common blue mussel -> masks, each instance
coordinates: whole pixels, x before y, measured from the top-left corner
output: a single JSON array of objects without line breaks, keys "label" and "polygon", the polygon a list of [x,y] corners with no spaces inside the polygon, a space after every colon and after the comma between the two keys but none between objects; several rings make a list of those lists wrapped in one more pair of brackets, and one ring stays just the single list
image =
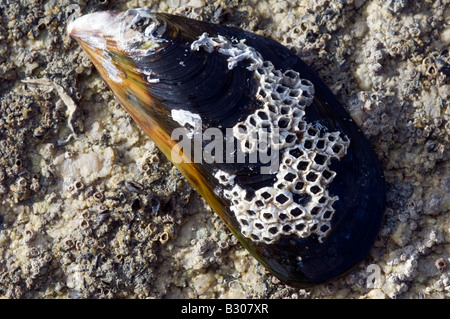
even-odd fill
[{"label": "common blue mussel", "polygon": [[329,89],[307,65],[288,49],[271,39],[231,27],[207,23],[164,13],[154,13],[144,9],[134,9],[123,12],[99,12],[80,17],[69,25],[68,32],[87,52],[100,74],[124,108],[196,189],[255,258],[280,280],[292,286],[306,287],[338,278],[350,270],[367,255],[377,236],[383,216],[385,196],[385,185],[381,166],[369,143]]}]

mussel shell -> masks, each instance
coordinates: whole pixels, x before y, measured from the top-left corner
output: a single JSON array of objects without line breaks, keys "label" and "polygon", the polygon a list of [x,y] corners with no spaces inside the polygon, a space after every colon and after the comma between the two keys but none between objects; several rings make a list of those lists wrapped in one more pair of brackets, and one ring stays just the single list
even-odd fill
[{"label": "mussel shell", "polygon": [[[330,90],[312,70],[298,57],[289,50],[274,40],[235,28],[212,24],[163,13],[153,13],[140,9],[121,13],[105,12],[84,16],[70,26],[69,34],[78,41],[90,56],[98,70],[117,98],[135,120],[154,140],[159,147],[171,161],[171,149],[177,144],[170,136],[172,131],[181,125],[171,117],[171,110],[185,110],[200,115],[203,127],[219,127],[223,129],[234,126],[262,106],[255,97],[258,87],[252,72],[245,61],[230,69],[226,57],[216,50],[209,52],[203,50],[193,51],[191,45],[205,33],[211,37],[221,36],[227,39],[245,40],[245,44],[259,53],[264,61],[270,61],[277,70],[294,70],[314,85],[314,100],[305,109],[304,120],[320,128],[321,132],[338,132],[350,140],[345,157],[331,161],[329,169],[337,174],[327,188],[328,192],[339,197],[333,204],[334,212],[329,233],[323,241],[314,235],[302,238],[295,235],[283,235],[273,243],[256,242],[243,235],[241,225],[230,207],[230,200],[216,189],[221,187],[214,175],[219,170],[235,175],[242,187],[254,190],[274,183],[274,174],[258,175],[259,163],[228,164],[188,163],[174,163],[177,167],[217,213],[245,247],[274,275],[287,284],[299,287],[306,287],[325,282],[341,276],[350,270],[367,255],[377,236],[383,216],[385,197],[385,185],[381,166],[369,143]],[[147,52],[136,50],[143,43],[129,42],[135,45],[126,48],[117,41],[118,30],[138,15],[147,17],[151,21],[157,21],[151,36],[162,41],[144,46],[154,48]],[[149,73],[141,70],[151,70],[151,75],[156,81],[149,80]],[[97,21],[96,25],[89,25],[89,21]]]}]

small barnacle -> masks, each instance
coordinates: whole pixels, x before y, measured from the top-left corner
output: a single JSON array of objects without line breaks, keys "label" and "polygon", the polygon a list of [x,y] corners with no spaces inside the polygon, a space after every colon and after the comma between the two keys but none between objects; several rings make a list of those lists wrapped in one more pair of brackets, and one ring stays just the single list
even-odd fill
[{"label": "small barnacle", "polygon": [[107,247],[105,242],[101,241],[99,241],[97,247],[102,250],[103,249],[105,249]]},{"label": "small barnacle", "polygon": [[40,255],[40,251],[39,250],[37,247],[30,247],[27,251],[27,255],[32,258],[38,257]]},{"label": "small barnacle", "polygon": [[104,200],[104,193],[100,191],[98,191],[94,193],[93,196],[94,200],[98,202],[103,202]]},{"label": "small barnacle", "polygon": [[150,223],[145,227],[147,228],[145,228],[148,233],[149,236],[153,235],[156,231],[157,230],[157,226],[155,224],[151,223]]},{"label": "small barnacle", "polygon": [[45,15],[43,11],[42,10],[38,10],[34,12],[35,17],[38,19],[38,18],[42,18],[46,16]]},{"label": "small barnacle", "polygon": [[85,219],[82,219],[80,223],[80,227],[83,229],[88,229],[90,225],[89,221]]},{"label": "small barnacle", "polygon": [[27,289],[31,290],[33,288],[34,284],[34,280],[32,278],[28,277],[25,282],[26,286]]},{"label": "small barnacle", "polygon": [[146,172],[150,170],[150,165],[147,163],[143,163],[145,164],[141,165],[141,170],[145,172]]},{"label": "small barnacle", "polygon": [[52,259],[53,258],[51,254],[47,252],[45,252],[43,257],[43,261],[48,264]]},{"label": "small barnacle", "polygon": [[20,170],[21,167],[22,169],[22,164],[23,164],[21,159],[20,158],[16,158],[14,162],[14,166],[13,167],[15,168],[12,168],[16,171]]},{"label": "small barnacle", "polygon": [[331,283],[327,283],[324,287],[328,294],[331,295],[335,294],[337,289],[336,285],[334,283],[330,282]]},{"label": "small barnacle", "polygon": [[83,96],[81,92],[80,91],[77,91],[77,93],[76,91],[74,95],[75,97],[79,102],[81,100]]},{"label": "small barnacle", "polygon": [[421,33],[421,30],[420,29],[416,27],[413,27],[409,29],[409,32],[412,37],[419,37]]},{"label": "small barnacle", "polygon": [[71,184],[67,186],[67,188],[70,193],[74,193],[75,191],[75,186],[72,184]]},{"label": "small barnacle", "polygon": [[84,189],[84,185],[82,181],[78,180],[76,180],[73,185],[74,185],[74,189],[77,191],[80,191]]},{"label": "small barnacle", "polygon": [[225,250],[229,248],[229,243],[227,241],[223,240],[222,240],[218,242],[218,246],[221,250]]},{"label": "small barnacle", "polygon": [[438,270],[441,271],[441,272],[446,270],[447,266],[447,264],[444,258],[439,258],[435,261],[435,265]]},{"label": "small barnacle", "polygon": [[219,249],[217,249],[213,252],[213,256],[216,258],[219,258],[222,254],[222,250],[218,248]]},{"label": "small barnacle", "polygon": [[74,247],[75,246],[75,242],[71,239],[69,239],[71,238],[67,239],[64,241],[64,245],[66,249],[70,249]]},{"label": "small barnacle", "polygon": [[87,246],[81,241],[76,241],[75,246],[76,250],[81,253],[85,248]]},{"label": "small barnacle", "polygon": [[153,154],[149,159],[149,163],[151,163],[153,165],[158,165],[160,162],[160,160],[157,154]]},{"label": "small barnacle", "polygon": [[436,65],[433,63],[428,65],[425,71],[425,75],[430,79],[435,77],[438,73]]},{"label": "small barnacle", "polygon": [[28,25],[32,25],[33,24],[35,20],[35,16],[31,13],[29,14],[28,14],[25,20]]},{"label": "small barnacle", "polygon": [[90,216],[90,214],[89,210],[85,209],[87,210],[83,210],[82,214],[81,212],[81,217],[84,219],[88,220]]},{"label": "small barnacle", "polygon": [[63,255],[62,253],[61,259],[61,263],[67,265],[71,264],[73,261],[73,256],[71,252],[66,251]]},{"label": "small barnacle", "polygon": [[66,151],[64,154],[64,158],[67,159],[72,157],[75,155],[70,151]]},{"label": "small barnacle", "polygon": [[33,58],[32,54],[29,54],[25,56],[24,62],[26,62],[27,64],[31,64],[34,60],[34,56]]},{"label": "small barnacle", "polygon": [[166,215],[164,215],[162,219],[163,223],[174,224],[174,217],[172,215],[168,214]]},{"label": "small barnacle", "polygon": [[39,176],[36,174],[35,173],[32,177],[31,181],[30,186],[29,185],[31,191],[35,192],[39,191],[40,187]]},{"label": "small barnacle", "polygon": [[52,99],[53,95],[51,91],[49,92],[45,92],[43,95],[44,100],[48,100]]},{"label": "small barnacle", "polygon": [[159,235],[159,240],[161,244],[163,244],[167,243],[167,242],[170,238],[169,232],[165,231],[163,232]]},{"label": "small barnacle", "polygon": [[27,199],[30,193],[30,189],[28,187],[28,181],[23,177],[19,177],[14,184],[10,186],[10,189],[13,193],[14,198],[16,202],[21,201]]},{"label": "small barnacle", "polygon": [[92,61],[91,61],[87,58],[83,58],[82,63],[82,65],[86,68],[91,68],[93,66]]},{"label": "small barnacle", "polygon": [[34,231],[30,229],[26,229],[28,230],[25,230],[24,235],[24,239],[25,243],[29,243],[34,240],[34,239],[36,235]]}]

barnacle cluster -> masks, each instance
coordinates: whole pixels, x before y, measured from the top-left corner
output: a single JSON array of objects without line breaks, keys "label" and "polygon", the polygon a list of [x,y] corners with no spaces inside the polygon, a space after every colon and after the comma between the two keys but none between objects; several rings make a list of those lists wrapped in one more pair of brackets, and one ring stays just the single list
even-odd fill
[{"label": "barnacle cluster", "polygon": [[219,169],[215,176],[221,184],[228,187],[223,192],[225,197],[231,201],[231,209],[235,214],[244,235],[256,242],[273,243],[283,235],[295,235],[301,238],[307,237],[313,233],[317,235],[319,241],[323,241],[331,227],[330,223],[334,212],[333,203],[338,200],[338,196],[331,196],[326,187],[333,179],[336,173],[329,169],[332,158],[338,160],[346,154],[346,150],[350,142],[347,137],[337,132],[326,132],[304,120],[305,108],[312,103],[314,96],[314,87],[310,81],[303,79],[298,72],[291,70],[282,71],[275,69],[271,61],[264,61],[259,53],[242,41],[233,43],[222,36],[213,37],[203,34],[191,47],[195,50],[202,48],[208,51],[217,50],[228,57],[228,66],[231,70],[239,61],[246,60],[259,83],[257,98],[263,106],[233,127],[233,132],[245,153],[266,152],[269,148],[273,151],[277,150],[282,153],[276,172],[276,182],[271,186],[263,187],[255,191],[247,189],[234,182],[234,178]]}]

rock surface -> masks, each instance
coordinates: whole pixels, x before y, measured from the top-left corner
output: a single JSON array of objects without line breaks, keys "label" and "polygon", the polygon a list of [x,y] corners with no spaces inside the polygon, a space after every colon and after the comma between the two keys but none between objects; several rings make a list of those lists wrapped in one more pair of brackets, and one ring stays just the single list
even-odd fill
[{"label": "rock surface", "polygon": [[[202,0],[131,1],[3,0],[0,8],[0,297],[13,298],[408,298],[450,298],[450,217],[449,106],[450,96],[450,2],[446,0],[427,1],[341,0],[262,1]],[[284,286],[266,272],[237,242],[225,226],[117,103],[82,50],[66,33],[67,22],[74,17],[100,10],[124,10],[144,6],[151,9],[238,27],[274,38],[290,48],[315,70],[331,88],[372,143],[382,163],[388,187],[388,203],[381,232],[370,255],[348,275],[332,283],[304,290]]]}]

